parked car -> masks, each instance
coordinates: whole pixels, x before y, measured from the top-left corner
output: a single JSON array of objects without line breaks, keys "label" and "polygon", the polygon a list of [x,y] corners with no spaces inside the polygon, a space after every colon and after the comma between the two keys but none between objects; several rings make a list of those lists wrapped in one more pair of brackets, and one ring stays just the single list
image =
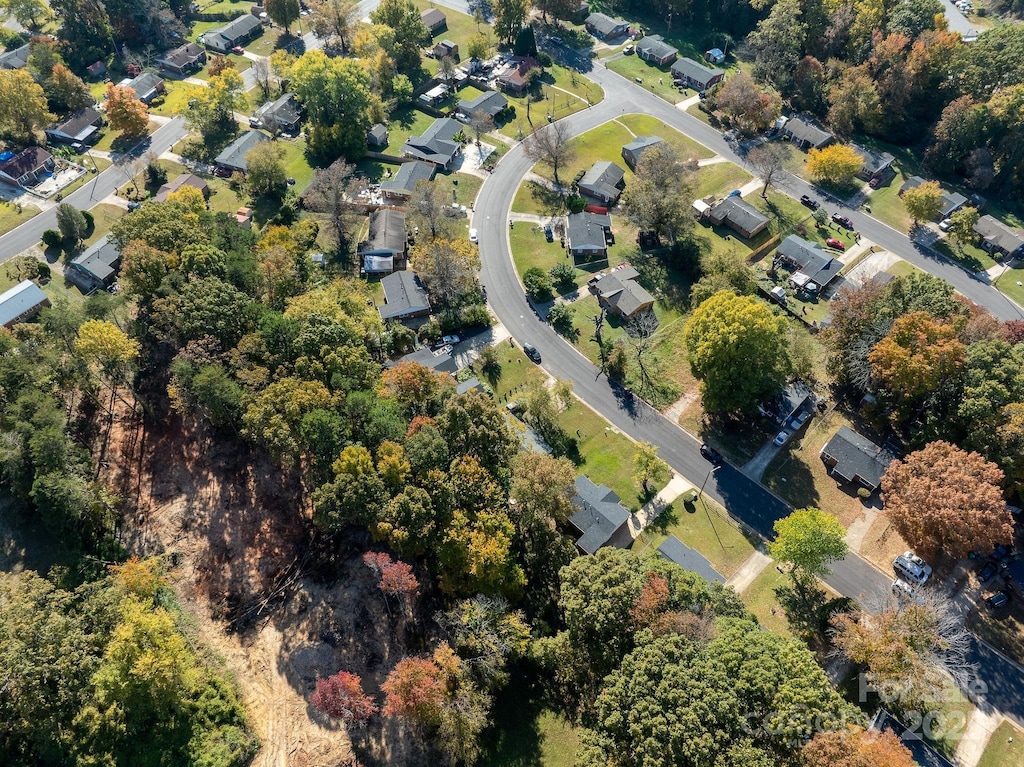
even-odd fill
[{"label": "parked car", "polygon": [[994,579],[999,570],[997,563],[990,560],[986,562],[983,568],[979,571],[978,576],[979,580],[982,584],[986,584]]},{"label": "parked car", "polygon": [[532,344],[524,343],[523,346],[523,350],[527,357],[537,364],[541,364],[541,354]]},{"label": "parked car", "polygon": [[475,228],[471,228],[469,231],[469,241],[472,243],[478,243],[479,239],[478,238],[478,230]]},{"label": "parked car", "polygon": [[231,178],[232,173],[229,169],[221,167],[215,167],[213,171],[213,175],[218,177],[225,178]]},{"label": "parked car", "polygon": [[834,238],[829,238],[825,241],[827,246],[841,251],[845,250],[845,244],[841,240]]},{"label": "parked car", "polygon": [[717,450],[706,444],[702,444],[700,448],[700,452],[703,457],[714,465],[719,467],[723,462],[723,457]]},{"label": "parked car", "polygon": [[911,551],[906,551],[893,560],[892,566],[897,576],[914,583],[918,584],[922,584],[926,583],[932,573],[932,567]]},{"label": "parked car", "polygon": [[789,419],[788,424],[793,431],[794,432],[799,431],[811,416],[810,411],[802,411]]},{"label": "parked car", "polygon": [[237,46],[232,47],[231,52],[237,55],[244,55],[245,51],[241,46]]},{"label": "parked car", "polygon": [[773,441],[773,444],[777,446],[783,446],[787,442],[791,435],[789,431],[783,430],[777,435]]},{"label": "parked car", "polygon": [[807,195],[802,195],[800,199],[800,203],[812,210],[816,210],[820,207],[819,203],[811,198]]},{"label": "parked car", "polygon": [[848,217],[835,212],[831,217],[833,223],[848,230],[853,230],[854,228],[853,222]]},{"label": "parked car", "polygon": [[635,51],[635,46],[632,44],[628,44],[623,50],[624,55],[632,55]]},{"label": "parked car", "polygon": [[946,232],[951,228],[952,223],[950,218],[946,218],[939,223],[939,227],[941,231]]},{"label": "parked car", "polygon": [[895,578],[892,583],[892,590],[895,595],[900,598],[907,597],[913,597],[914,593],[913,586],[900,578]]},{"label": "parked car", "polygon": [[742,193],[740,189],[734,189],[728,194],[728,198],[741,197]]},{"label": "parked car", "polygon": [[444,335],[442,338],[442,342],[445,344],[456,344],[460,342],[460,336],[454,334],[452,335]]},{"label": "parked car", "polygon": [[547,242],[553,242],[553,231],[551,225],[546,225],[544,229],[545,238]]},{"label": "parked car", "polygon": [[1004,589],[989,596],[984,600],[987,607],[992,610],[997,610],[1006,606],[1009,602],[1009,593]]},{"label": "parked car", "polygon": [[869,182],[869,187],[872,189],[876,189],[880,186],[881,178],[876,176],[872,178]]}]

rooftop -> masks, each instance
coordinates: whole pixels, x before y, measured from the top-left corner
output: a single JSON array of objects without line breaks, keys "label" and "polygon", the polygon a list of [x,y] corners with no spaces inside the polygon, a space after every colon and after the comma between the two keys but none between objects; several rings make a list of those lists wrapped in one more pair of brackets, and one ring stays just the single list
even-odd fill
[{"label": "rooftop", "polygon": [[468,115],[471,115],[479,112],[487,115],[493,118],[508,106],[508,101],[504,95],[496,91],[486,91],[475,98],[471,100],[463,100],[459,102],[459,110]]},{"label": "rooftop", "polygon": [[836,277],[842,268],[842,264],[826,252],[819,243],[811,243],[796,235],[789,235],[779,246],[777,252],[796,267],[812,281],[823,287]]},{"label": "rooftop", "polygon": [[205,34],[213,36],[219,35],[229,40],[235,40],[245,36],[251,33],[256,29],[261,26],[261,21],[253,15],[246,13],[221,27],[213,29]]},{"label": "rooftop", "polygon": [[597,214],[586,212],[568,214],[566,218],[566,229],[568,241],[571,249],[591,248],[604,249],[606,245],[605,231],[611,227],[611,217],[605,214]]},{"label": "rooftop", "polygon": [[713,218],[731,222],[737,227],[745,231],[754,232],[769,224],[769,218],[755,207],[738,196],[732,196],[720,201],[713,206],[710,212]]},{"label": "rooftop", "polygon": [[0,53],[0,68],[5,69],[20,69],[25,67],[30,53],[30,45],[26,44],[14,49]]},{"label": "rooftop", "polygon": [[662,138],[658,136],[648,136],[650,137],[637,136],[630,142],[623,146],[623,151],[638,154],[650,147],[663,142]]},{"label": "rooftop", "polygon": [[894,456],[886,450],[843,424],[822,449],[821,454],[838,461],[832,471],[847,481],[853,481],[854,477],[859,477],[872,487],[878,487],[885,472]]},{"label": "rooftop", "polygon": [[48,298],[38,285],[30,280],[25,280],[0,294],[0,326],[6,326],[35,307],[48,302]]},{"label": "rooftop", "polygon": [[156,90],[164,83],[163,79],[154,73],[150,72],[144,72],[134,78],[128,81],[125,85],[133,90],[137,99],[142,100],[155,94]]},{"label": "rooftop", "polygon": [[62,121],[53,126],[51,130],[72,138],[76,140],[83,140],[95,131],[96,125],[101,118],[101,113],[90,107],[84,107],[76,110],[70,114]]},{"label": "rooftop", "polygon": [[191,173],[182,173],[173,180],[162,185],[158,190],[153,199],[157,202],[165,202],[170,194],[186,186],[197,189],[205,193],[209,188],[207,182],[202,178]]},{"label": "rooftop", "polygon": [[194,43],[189,42],[166,53],[157,59],[157,62],[164,62],[175,67],[182,67],[194,61],[206,53],[202,47]]},{"label": "rooftop", "polygon": [[273,102],[266,102],[256,110],[255,116],[263,120],[270,120],[278,122],[287,127],[298,122],[300,118],[300,110],[297,104],[293,93],[285,93]]},{"label": "rooftop", "polygon": [[671,535],[658,547],[658,551],[662,556],[688,570],[701,576],[709,583],[719,582],[724,584],[725,580],[723,575],[716,571],[709,561],[702,555],[684,544],[675,535]]},{"label": "rooftop", "polygon": [[630,516],[629,512],[623,507],[616,493],[603,485],[595,485],[585,474],[575,478],[576,494],[572,502],[576,510],[569,518],[570,523],[583,534],[578,540],[576,545],[587,554],[593,554],[601,547],[607,545],[616,532],[626,523]]},{"label": "rooftop", "polygon": [[432,164],[419,161],[404,162],[394,175],[381,183],[381,191],[411,195],[420,181],[431,181],[437,167]]},{"label": "rooftop", "polygon": [[608,199],[616,199],[619,194],[619,186],[625,178],[625,171],[614,163],[609,161],[596,161],[578,182],[580,187],[588,187],[598,192]]},{"label": "rooftop", "polygon": [[603,36],[610,34],[617,30],[628,26],[627,22],[621,19],[611,17],[599,12],[593,12],[586,19],[586,25],[594,29]]},{"label": "rooftop", "polygon": [[0,164],[0,171],[15,179],[21,178],[24,174],[34,172],[53,159],[53,155],[43,148],[33,146],[24,149],[12,158]]},{"label": "rooftop", "polygon": [[215,163],[231,169],[244,171],[247,167],[246,154],[257,145],[265,141],[270,141],[270,137],[256,130],[249,130],[239,136],[220,153],[215,159]]},{"label": "rooftop", "polygon": [[388,208],[381,208],[370,213],[369,220],[369,230],[366,241],[360,244],[359,252],[378,251],[386,251],[395,254],[401,254],[405,252],[407,241],[406,217],[404,212]]},{"label": "rooftop", "polygon": [[72,264],[81,270],[93,276],[98,280],[105,283],[114,276],[116,265],[120,258],[120,251],[114,242],[106,235],[72,260]]},{"label": "rooftop", "polygon": [[678,54],[678,49],[664,41],[660,35],[648,35],[641,39],[635,46],[638,52],[645,52],[654,57],[660,59]]},{"label": "rooftop", "polygon": [[448,164],[454,157],[460,149],[460,144],[454,138],[462,129],[461,125],[454,120],[447,118],[442,118],[434,121],[421,136],[411,136],[402,147],[402,152],[417,158],[443,165]]},{"label": "rooftop", "polygon": [[799,117],[791,117],[784,123],[784,130],[788,132],[794,137],[799,140],[804,141],[815,147],[819,147],[831,140],[833,136],[831,133],[815,125],[809,118]]},{"label": "rooftop", "polygon": [[653,303],[655,298],[635,280],[639,275],[632,266],[624,266],[610,272],[595,283],[595,288],[602,299],[612,306],[623,316],[630,317],[642,307]]},{"label": "rooftop", "polygon": [[985,215],[980,217],[973,229],[988,242],[993,244],[1009,253],[1013,253],[1024,245],[1024,235],[1012,229],[1005,224],[990,215]]},{"label": "rooftop", "polygon": [[863,164],[862,172],[870,175],[874,175],[887,168],[893,163],[895,159],[893,155],[887,152],[878,152],[856,144],[850,144],[850,147],[862,158]]},{"label": "rooftop", "polygon": [[672,65],[671,70],[673,74],[685,76],[695,82],[702,83],[706,83],[716,77],[724,76],[724,70],[717,68],[709,67],[704,64],[689,58],[680,58]]},{"label": "rooftop", "polygon": [[393,319],[420,312],[429,311],[429,302],[427,294],[416,273],[410,270],[391,272],[380,280],[385,296],[385,305],[379,306],[378,310],[383,320]]},{"label": "rooftop", "polygon": [[459,369],[457,361],[447,352],[436,354],[428,348],[424,347],[401,358],[400,362],[414,362],[437,372],[444,373],[448,373],[454,375]]}]

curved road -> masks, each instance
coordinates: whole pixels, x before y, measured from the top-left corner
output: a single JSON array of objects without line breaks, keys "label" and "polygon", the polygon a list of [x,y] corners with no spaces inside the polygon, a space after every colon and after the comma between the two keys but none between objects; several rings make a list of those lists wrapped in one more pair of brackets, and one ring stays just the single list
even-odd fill
[{"label": "curved road", "polygon": [[[657,445],[660,454],[674,470],[698,486],[761,536],[772,537],[772,524],[792,511],[790,506],[727,463],[715,470],[700,455],[698,441],[638,398],[607,379],[600,370],[539,318],[527,301],[512,260],[508,231],[508,214],[519,184],[533,165],[520,142],[510,149],[482,185],[475,206],[473,224],[479,233],[482,266],[480,276],[493,311],[519,343],[530,342],[541,352],[544,367],[552,376],[573,382],[575,393],[588,405],[632,438]],[[624,113],[651,114],[742,166],[742,161],[716,130],[600,66],[587,75],[605,88],[605,99],[599,104],[562,120],[576,136]],[[989,647],[975,642],[972,654],[987,689],[986,701],[1024,724],[1024,704],[1018,691],[1024,688],[1024,674],[1019,667],[1002,661]],[[845,596],[858,597],[888,590],[891,578],[855,554],[835,563],[826,582]],[[866,216],[847,211],[868,237],[914,262],[916,252],[907,237]],[[969,283],[988,305],[994,299],[1006,303],[1001,293],[972,279]],[[790,176],[783,189],[792,194],[814,193],[813,188]],[[965,273],[951,266],[954,285],[959,289]],[[947,277],[936,265],[950,265],[928,259],[926,269]]]}]

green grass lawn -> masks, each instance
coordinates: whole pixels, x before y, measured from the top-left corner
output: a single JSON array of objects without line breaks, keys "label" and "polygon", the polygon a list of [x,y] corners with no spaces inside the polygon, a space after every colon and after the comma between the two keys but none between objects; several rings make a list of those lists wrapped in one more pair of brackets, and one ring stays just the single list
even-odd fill
[{"label": "green grass lawn", "polygon": [[228,22],[220,21],[196,21],[192,23],[188,37],[190,41],[197,42],[199,36],[211,30],[225,25]]},{"label": "green grass lawn", "polygon": [[[734,189],[741,187],[752,179],[752,175],[731,162],[710,164],[700,168],[696,172],[695,199],[701,199],[709,195],[714,195],[719,198],[724,197]],[[754,195],[750,195],[747,201],[756,204],[753,199]]]},{"label": "green grass lawn", "polygon": [[686,545],[702,554],[725,579],[731,577],[754,551],[754,547],[737,525],[719,505],[702,495],[694,504],[684,504],[681,498],[672,503],[633,545],[634,551],[644,550],[654,552],[669,535],[673,535]]},{"label": "green grass lawn", "polygon": [[89,210],[94,217],[94,227],[92,232],[84,242],[86,247],[95,243],[110,231],[114,223],[126,214],[127,210],[118,206],[104,203],[100,203]]},{"label": "green grass lawn", "polygon": [[954,245],[944,238],[933,243],[934,249],[973,272],[987,271],[997,263],[987,251],[975,245],[970,244],[963,246],[963,253]]},{"label": "green grass lawn", "polygon": [[914,274],[923,274],[924,272],[908,262],[901,259],[886,269],[886,272],[897,277],[908,276]]},{"label": "green grass lawn", "polygon": [[[235,71],[241,73],[251,67],[252,61],[246,57],[231,53],[225,55],[234,65]],[[214,57],[220,55],[211,53],[210,57],[206,65],[200,70],[189,76],[203,80],[208,80],[210,77],[209,69]]]},{"label": "green grass lawn", "polygon": [[706,159],[714,156],[714,152],[702,144],[688,137],[657,119],[649,115],[639,114],[629,114],[618,118],[617,121],[623,124],[637,136],[659,136],[667,143],[674,147],[682,158],[691,158]]},{"label": "green grass lawn", "polygon": [[896,168],[896,177],[887,185],[872,191],[868,199],[868,203],[871,208],[871,215],[899,231],[905,233],[909,231],[912,224],[911,218],[907,212],[906,207],[898,193],[906,178],[902,170]]},{"label": "green grass lawn", "polygon": [[[517,222],[509,234],[514,263],[520,278],[529,268],[538,267],[546,271],[561,261],[571,262],[557,237],[550,244],[546,241],[542,226],[524,222]],[[594,273],[613,267],[629,259],[635,250],[636,229],[620,216],[612,218],[616,243],[609,248],[608,260],[578,265],[576,272],[576,285],[581,288]]]},{"label": "green grass lawn", "polygon": [[0,266],[0,294],[18,284],[25,279],[34,279],[53,304],[63,299],[70,303],[80,303],[84,300],[85,296],[77,287],[70,283],[66,283],[59,273],[54,272],[54,278],[42,283],[38,278],[33,256],[25,256],[9,260]]},{"label": "green grass lawn", "polygon": [[781,573],[773,566],[768,566],[747,588],[740,596],[747,607],[757,618],[760,625],[772,632],[786,636],[793,636],[784,610],[779,604],[775,594],[776,588],[789,582],[789,577]]},{"label": "green grass lawn", "polygon": [[399,166],[389,164],[367,158],[363,158],[356,163],[355,168],[355,175],[361,176],[376,184],[386,177],[387,170],[390,169],[392,174],[397,170]]},{"label": "green grass lawn", "polygon": [[306,145],[304,139],[280,139],[276,142],[283,151],[283,163],[286,177],[296,178],[295,191],[301,193],[310,183],[314,174],[314,169],[309,163],[305,151]]},{"label": "green grass lawn", "polygon": [[505,342],[495,346],[498,352],[501,369],[500,374],[495,380],[484,375],[478,364],[475,369],[478,377],[482,380],[486,379],[493,389],[496,399],[512,401],[527,386],[535,382],[543,382],[546,378],[545,374],[521,352],[518,347]]},{"label": "green grass lawn", "polygon": [[1019,305],[1024,307],[1024,266],[1020,266],[1005,270],[996,281],[996,286],[1006,295],[1012,299]]},{"label": "green grass lawn", "polygon": [[[127,152],[141,141],[143,137],[134,136],[128,137],[106,125],[103,129],[101,137],[95,144],[90,147],[92,150],[108,152]],[[147,125],[146,135],[150,135],[160,127],[155,121],[150,120]]]},{"label": "green grass lawn", "polygon": [[448,176],[452,184],[452,188],[455,193],[453,201],[461,205],[471,206],[475,204],[476,199],[483,181],[480,177],[468,173],[456,172],[455,173],[443,174]]},{"label": "green grass lawn", "polygon": [[249,12],[249,4],[243,0],[219,0],[219,2],[215,2],[209,5],[199,4],[202,13],[229,13],[237,11],[239,15],[244,14]]},{"label": "green grass lawn", "polygon": [[400,154],[401,147],[410,136],[420,135],[433,123],[436,118],[409,105],[398,108],[394,111],[388,120],[389,139],[388,146],[385,152],[394,155]]},{"label": "green grass lawn", "polygon": [[510,209],[517,212],[546,216],[554,215],[564,211],[563,198],[544,186],[532,180],[525,180],[520,184]]},{"label": "green grass lawn", "polygon": [[[281,44],[284,31],[276,28],[271,28],[264,31],[263,35],[252,42],[243,47],[249,52],[261,56],[270,56]],[[292,35],[286,38],[283,42],[291,42],[297,33],[297,25],[292,24]]]},{"label": "green grass lawn", "polygon": [[1024,731],[1007,721],[1004,721],[991,736],[977,767],[1004,767],[1015,764],[1024,764]]},{"label": "green grass lawn", "polygon": [[[670,103],[675,104],[686,98],[685,94],[672,85],[672,76],[668,66],[662,69],[653,64],[649,64],[635,55],[625,55],[607,63],[608,68],[626,78],[639,84]],[[690,96],[694,93],[691,89]]]},{"label": "green grass lawn", "polygon": [[39,213],[40,209],[33,205],[26,204],[22,205],[20,211],[11,203],[7,201],[0,201],[0,235],[4,234],[29,220]]},{"label": "green grass lawn", "polygon": [[151,107],[151,113],[169,117],[182,113],[187,109],[189,84],[181,81],[173,81],[169,80],[165,82],[166,91],[165,95],[155,101]]},{"label": "green grass lawn", "polygon": [[493,725],[485,731],[482,738],[483,752],[477,763],[482,767],[573,767],[579,744],[578,730],[558,715],[539,705],[542,696],[538,690],[530,690],[530,680],[513,669],[510,684],[496,696],[492,719]]}]

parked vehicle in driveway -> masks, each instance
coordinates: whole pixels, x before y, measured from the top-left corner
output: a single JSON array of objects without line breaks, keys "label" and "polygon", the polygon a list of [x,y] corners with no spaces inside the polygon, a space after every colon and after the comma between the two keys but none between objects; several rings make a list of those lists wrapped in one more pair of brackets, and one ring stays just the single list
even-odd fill
[{"label": "parked vehicle in driveway", "polygon": [[626,46],[623,50],[624,55],[629,55],[633,54],[635,50],[635,46],[632,44]]},{"label": "parked vehicle in driveway", "polygon": [[923,584],[927,582],[932,572],[932,567],[911,551],[906,551],[894,559],[892,566],[898,577],[902,578],[910,582],[918,584]]},{"label": "parked vehicle in driveway", "polygon": [[1008,604],[1010,599],[1009,594],[1005,589],[989,596],[984,600],[987,607],[992,610],[997,610],[1004,607]]},{"label": "parked vehicle in driveway", "polygon": [[800,199],[800,203],[812,210],[816,210],[820,207],[819,203],[811,198],[807,195],[802,195]]},{"label": "parked vehicle in driveway", "polygon": [[825,241],[827,246],[841,251],[845,250],[845,244],[841,240],[834,238],[829,238]]},{"label": "parked vehicle in driveway", "polygon": [[939,229],[944,232],[947,232],[951,228],[952,222],[950,218],[947,218],[942,220],[939,224]]},{"label": "parked vehicle in driveway", "polygon": [[532,345],[528,343],[523,343],[523,350],[527,357],[537,364],[541,364],[541,356],[539,351]]},{"label": "parked vehicle in driveway", "polygon": [[848,230],[853,230],[854,228],[853,222],[846,216],[835,212],[831,217],[833,223]]},{"label": "parked vehicle in driveway", "polygon": [[994,579],[999,570],[998,565],[992,561],[987,561],[978,574],[979,581],[983,584],[986,584]]},{"label": "parked vehicle in driveway", "polygon": [[231,52],[237,55],[244,55],[245,51],[241,46],[237,46],[232,47]]},{"label": "parked vehicle in driveway", "polygon": [[460,342],[460,336],[452,334],[454,335],[444,335],[442,338],[442,343],[447,344],[456,344]]},{"label": "parked vehicle in driveway", "polygon": [[892,583],[892,592],[899,598],[910,598],[914,596],[914,590],[912,585],[900,578],[895,578]]},{"label": "parked vehicle in driveway", "polygon": [[787,442],[791,435],[789,431],[783,430],[777,435],[773,441],[773,444],[777,446],[783,446]]}]

